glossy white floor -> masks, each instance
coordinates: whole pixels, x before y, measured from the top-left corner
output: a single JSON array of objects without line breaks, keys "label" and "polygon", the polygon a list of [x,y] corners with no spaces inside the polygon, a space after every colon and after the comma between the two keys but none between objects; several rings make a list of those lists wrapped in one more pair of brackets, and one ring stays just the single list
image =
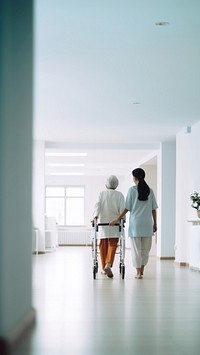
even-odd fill
[{"label": "glossy white floor", "polygon": [[113,279],[109,279],[99,273],[97,279],[93,281],[92,272],[92,259],[90,247],[59,247],[56,252],[48,253],[44,255],[33,256],[33,302],[37,312],[37,324],[35,328],[12,354],[23,355],[59,355],[63,354],[76,355],[108,355],[112,354],[119,355],[170,355],[200,355],[200,273],[176,266],[173,261],[160,261],[151,256],[142,281],[134,279],[134,270],[131,265],[130,251],[126,251],[126,272],[125,279],[121,281],[118,270],[119,259],[116,255]]}]

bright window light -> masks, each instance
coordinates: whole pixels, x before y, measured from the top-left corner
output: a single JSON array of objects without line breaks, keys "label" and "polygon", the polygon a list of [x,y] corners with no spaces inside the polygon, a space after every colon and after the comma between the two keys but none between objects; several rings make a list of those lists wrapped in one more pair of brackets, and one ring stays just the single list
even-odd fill
[{"label": "bright window light", "polygon": [[56,217],[56,220],[59,225],[66,225],[77,226],[84,225],[85,199],[85,190],[83,186],[46,186],[46,199],[45,214],[48,216],[52,216]]},{"label": "bright window light", "polygon": [[64,197],[65,195],[65,187],[46,187],[46,197]]}]

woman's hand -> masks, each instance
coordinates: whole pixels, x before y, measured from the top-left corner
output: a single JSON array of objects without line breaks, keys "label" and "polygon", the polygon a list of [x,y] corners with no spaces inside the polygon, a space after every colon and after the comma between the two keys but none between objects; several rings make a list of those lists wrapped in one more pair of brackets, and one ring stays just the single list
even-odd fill
[{"label": "woman's hand", "polygon": [[93,227],[96,223],[97,224],[98,217],[94,217],[94,219],[92,220],[91,221]]}]

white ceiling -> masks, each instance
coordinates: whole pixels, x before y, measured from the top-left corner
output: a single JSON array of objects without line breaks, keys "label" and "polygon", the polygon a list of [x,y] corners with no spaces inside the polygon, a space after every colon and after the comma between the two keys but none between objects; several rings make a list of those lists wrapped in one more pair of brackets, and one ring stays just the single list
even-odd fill
[{"label": "white ceiling", "polygon": [[[56,175],[60,176],[64,175],[68,176],[73,175],[102,176],[108,176],[112,174],[119,176],[129,176],[134,167],[149,161],[149,165],[156,165],[156,160],[157,150],[141,149],[128,149],[127,147],[122,149],[113,148],[106,148],[102,147],[101,149],[95,147],[95,149],[91,147],[80,145],[81,149],[73,149],[60,144],[56,145],[49,144],[50,148],[46,148],[45,165],[46,175]],[[84,153],[88,155],[84,156],[62,156],[67,153],[68,154],[74,154]],[[50,156],[56,154],[61,156]]]},{"label": "white ceiling", "polygon": [[[130,162],[135,165],[158,147],[161,141],[174,140],[176,133],[184,127],[191,126],[200,119],[200,0],[194,0],[41,0],[36,0],[35,5],[35,107],[34,138],[46,140],[48,149],[73,149],[88,148],[91,154],[97,148],[99,166],[95,165],[95,161],[88,161],[91,173],[104,168],[103,163],[110,164],[118,162],[116,158],[120,154],[130,160],[134,156]],[[163,21],[169,24],[161,26],[155,24]]]}]

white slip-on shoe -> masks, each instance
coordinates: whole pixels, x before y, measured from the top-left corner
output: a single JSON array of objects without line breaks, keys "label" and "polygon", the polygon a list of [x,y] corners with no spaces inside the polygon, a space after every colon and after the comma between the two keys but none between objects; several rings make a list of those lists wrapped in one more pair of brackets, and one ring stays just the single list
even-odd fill
[{"label": "white slip-on shoe", "polygon": [[113,274],[111,269],[111,265],[110,264],[106,264],[105,268],[104,269],[105,272],[108,277],[111,278],[113,277]]}]

